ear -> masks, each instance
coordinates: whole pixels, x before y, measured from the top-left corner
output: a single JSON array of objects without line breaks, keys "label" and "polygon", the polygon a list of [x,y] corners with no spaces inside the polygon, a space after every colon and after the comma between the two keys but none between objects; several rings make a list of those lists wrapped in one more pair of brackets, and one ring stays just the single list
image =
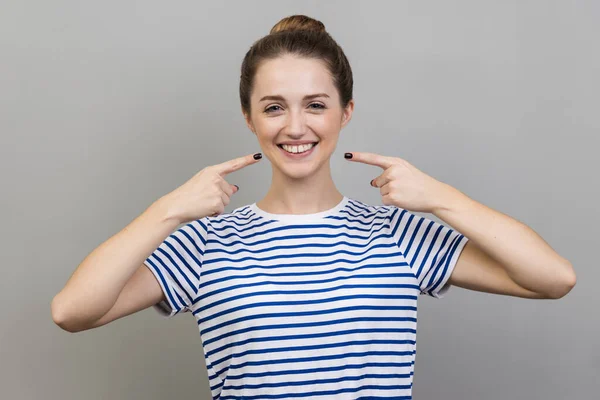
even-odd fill
[{"label": "ear", "polygon": [[247,127],[256,135],[256,130],[255,132],[254,126],[249,115],[242,109],[242,114],[246,123]]},{"label": "ear", "polygon": [[341,128],[343,128],[350,120],[351,119],[354,107],[354,101],[355,100],[351,99],[345,109],[342,115],[342,123]]}]

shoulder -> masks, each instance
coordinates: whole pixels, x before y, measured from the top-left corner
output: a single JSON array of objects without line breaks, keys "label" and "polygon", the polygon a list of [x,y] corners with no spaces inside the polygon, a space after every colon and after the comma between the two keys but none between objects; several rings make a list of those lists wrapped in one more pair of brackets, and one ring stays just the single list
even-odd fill
[{"label": "shoulder", "polygon": [[229,226],[238,226],[247,222],[251,220],[253,215],[250,204],[246,204],[238,207],[228,212],[223,213],[216,216],[208,216],[196,221],[206,224],[210,228],[223,228]]},{"label": "shoulder", "polygon": [[347,213],[349,217],[375,219],[379,220],[384,219],[389,219],[391,214],[397,207],[393,206],[383,205],[373,205],[356,199],[350,198],[347,205]]}]

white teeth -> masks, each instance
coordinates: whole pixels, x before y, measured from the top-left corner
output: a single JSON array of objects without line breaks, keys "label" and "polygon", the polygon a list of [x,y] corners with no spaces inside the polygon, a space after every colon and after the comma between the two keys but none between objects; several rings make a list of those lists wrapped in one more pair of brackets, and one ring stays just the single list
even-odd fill
[{"label": "white teeth", "polygon": [[296,146],[285,145],[287,144],[280,145],[285,150],[290,153],[302,153],[311,149],[314,145],[314,143],[304,145]]}]

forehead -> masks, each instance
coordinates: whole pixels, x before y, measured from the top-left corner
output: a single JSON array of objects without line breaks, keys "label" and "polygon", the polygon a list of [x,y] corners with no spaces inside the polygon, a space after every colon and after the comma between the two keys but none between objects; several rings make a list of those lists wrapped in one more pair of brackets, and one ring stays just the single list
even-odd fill
[{"label": "forehead", "polygon": [[306,94],[322,92],[328,93],[332,98],[335,93],[335,89],[331,75],[323,63],[314,59],[300,58],[295,56],[287,55],[276,59],[265,61],[258,69],[255,77],[254,86],[252,97],[257,99],[265,95],[276,95],[278,94],[290,99],[304,96]]}]

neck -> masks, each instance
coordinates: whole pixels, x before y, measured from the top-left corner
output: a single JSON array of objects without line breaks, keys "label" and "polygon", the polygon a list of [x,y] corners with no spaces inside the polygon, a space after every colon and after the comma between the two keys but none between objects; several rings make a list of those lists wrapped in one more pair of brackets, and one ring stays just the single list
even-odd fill
[{"label": "neck", "polygon": [[272,184],[264,198],[256,203],[258,207],[267,212],[277,214],[308,214],[321,212],[334,207],[343,199],[343,196],[335,186],[331,174],[329,163],[320,168],[313,175],[300,178],[296,178],[286,175],[277,169],[273,168],[272,179]]}]

